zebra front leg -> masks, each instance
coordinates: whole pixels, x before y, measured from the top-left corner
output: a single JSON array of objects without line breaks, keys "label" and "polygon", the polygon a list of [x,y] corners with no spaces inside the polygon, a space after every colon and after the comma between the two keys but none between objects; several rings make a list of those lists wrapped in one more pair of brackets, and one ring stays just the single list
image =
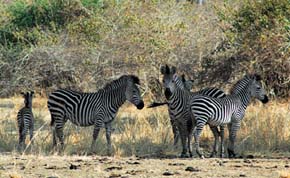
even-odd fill
[{"label": "zebra front leg", "polygon": [[96,139],[98,138],[99,132],[101,127],[99,126],[95,126],[93,133],[93,138],[91,146],[91,150],[93,153],[95,149]]},{"label": "zebra front leg", "polygon": [[214,139],[213,150],[210,156],[211,158],[216,157],[216,156],[218,152],[218,148],[219,134],[218,128],[215,126],[210,126],[210,128],[212,131],[214,135]]},{"label": "zebra front leg", "polygon": [[179,138],[179,134],[177,125],[176,124],[176,120],[175,122],[174,117],[173,119],[171,115],[170,118],[170,120],[171,124],[174,137],[174,145],[173,143],[174,147],[177,147],[178,142]]},{"label": "zebra front leg", "polygon": [[105,123],[106,133],[107,147],[107,154],[110,155],[112,154],[112,150],[111,139],[111,130],[112,132],[111,122],[110,122],[106,124]]},{"label": "zebra front leg", "polygon": [[204,122],[199,122],[199,120],[197,117],[196,121],[197,119],[197,124],[194,136],[195,140],[196,153],[200,156],[199,157],[203,159],[204,157],[203,153],[200,151],[199,143],[199,139],[202,132],[202,130],[205,124]]},{"label": "zebra front leg", "polygon": [[236,134],[240,127],[240,122],[234,122],[236,123],[232,123],[228,125],[229,129],[229,141],[228,150],[229,158],[234,158],[236,157],[235,148],[235,144]]},{"label": "zebra front leg", "polygon": [[185,158],[188,157],[187,154],[187,147],[186,140],[187,138],[186,133],[183,133],[187,130],[183,128],[187,128],[182,126],[183,125],[178,125],[178,132],[179,130],[182,146],[182,152],[180,156],[181,158]]},{"label": "zebra front leg", "polygon": [[220,157],[223,158],[224,158],[225,154],[224,156],[225,149],[224,151],[224,125],[221,125],[220,128],[220,132],[221,144]]},{"label": "zebra front leg", "polygon": [[193,127],[189,128],[188,138],[187,142],[188,140],[188,147],[189,157],[192,157],[193,156],[192,151],[192,142],[191,144],[192,138],[193,128],[191,128]]}]

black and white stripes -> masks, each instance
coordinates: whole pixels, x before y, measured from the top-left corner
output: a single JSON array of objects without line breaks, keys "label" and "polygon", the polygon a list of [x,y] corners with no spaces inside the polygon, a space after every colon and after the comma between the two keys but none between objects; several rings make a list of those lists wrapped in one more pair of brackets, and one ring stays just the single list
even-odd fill
[{"label": "black and white stripes", "polygon": [[22,149],[25,147],[25,143],[26,135],[29,129],[30,139],[31,142],[33,138],[34,122],[34,118],[32,110],[32,101],[34,93],[32,90],[31,92],[21,93],[22,94],[24,98],[24,102],[25,106],[19,110],[18,114],[17,115],[17,119],[19,135],[19,142],[18,149]]},{"label": "black and white stripes", "polygon": [[111,141],[110,137],[111,133],[111,124],[120,106],[127,100],[134,104],[138,109],[142,109],[144,105],[143,101],[140,95],[140,92],[136,84],[139,84],[139,80],[138,77],[131,75],[124,75],[118,79],[113,81],[95,93],[82,93],[69,90],[59,89],[54,92],[49,96],[48,103],[48,107],[51,114],[51,124],[53,127],[53,145],[55,146],[57,143],[57,138],[58,138],[63,148],[64,141],[63,134],[63,127],[67,120],[69,120],[73,123],[80,126],[89,126],[94,125],[94,128],[92,145],[93,147],[98,135],[99,131],[101,127],[105,126],[106,130],[106,135],[109,153],[111,149]]},{"label": "black and white stripes", "polygon": [[[239,130],[241,121],[244,117],[246,108],[250,103],[252,97],[260,100],[264,103],[268,102],[268,98],[260,82],[261,78],[257,75],[247,75],[236,83],[232,89],[230,94],[223,98],[214,98],[207,96],[202,95],[198,95],[192,98],[190,102],[190,111],[194,122],[196,126],[195,138],[195,142],[196,150],[199,156],[203,157],[203,155],[199,149],[199,138],[202,130],[205,124],[209,124],[211,126],[219,126],[223,125],[228,124],[229,132],[229,144],[228,149],[229,157],[235,157],[234,144],[236,136],[237,131]],[[222,155],[223,153],[223,147],[222,149]],[[223,139],[222,144],[223,146]]]}]

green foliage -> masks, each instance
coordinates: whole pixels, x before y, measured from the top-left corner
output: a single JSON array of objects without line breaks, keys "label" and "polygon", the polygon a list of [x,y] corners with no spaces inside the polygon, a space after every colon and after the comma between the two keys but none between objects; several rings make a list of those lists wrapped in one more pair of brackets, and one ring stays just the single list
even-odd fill
[{"label": "green foliage", "polygon": [[[38,0],[30,2],[25,0],[17,0],[4,8],[5,10],[5,17],[2,19],[7,18],[6,22],[0,25],[0,37],[5,40],[1,40],[0,44],[5,45],[9,43],[23,45],[29,44],[30,45],[35,45],[42,41],[48,40],[52,40],[54,34],[50,38],[51,33],[57,33],[66,27],[64,26],[69,23],[79,19],[85,16],[88,16],[88,12],[83,8],[82,4],[78,1],[51,0]],[[95,1],[85,1],[88,3],[92,3]]]},{"label": "green foliage", "polygon": [[81,2],[83,5],[85,7],[89,9],[94,9],[92,10],[97,9],[101,7],[102,7],[103,3],[103,0],[81,0]]},{"label": "green foliage", "polygon": [[275,29],[279,30],[281,27],[285,27],[289,24],[290,14],[290,4],[289,0],[274,0],[252,1],[248,0],[243,2],[241,6],[236,10],[232,10],[230,5],[226,3],[225,9],[219,13],[220,18],[226,21],[232,25],[228,32],[234,33],[236,35],[231,35],[228,33],[230,37],[235,36],[237,41],[241,44],[253,42],[254,43],[256,42],[253,40],[259,40],[260,37],[263,36],[265,31],[269,31]]},{"label": "green foliage", "polygon": [[19,0],[14,3],[8,7],[8,9],[11,14],[13,18],[12,17],[11,23],[19,29],[32,28],[38,26],[50,26],[51,22],[53,22],[58,25],[63,25],[65,22],[65,16],[63,16],[62,9],[63,9],[65,4],[64,1],[60,1],[52,0],[54,1],[46,0],[38,0],[34,1],[30,4],[22,0]]},{"label": "green foliage", "polygon": [[[271,0],[253,1],[247,0],[240,3],[237,9],[235,10],[231,4],[225,4],[224,8],[219,10],[219,16],[221,20],[227,24],[227,25],[222,26],[229,41],[236,49],[238,51],[231,60],[226,59],[218,62],[214,65],[229,66],[232,73],[237,73],[237,70],[242,71],[258,72],[262,74],[270,92],[274,95],[280,97],[286,97],[290,96],[289,92],[290,86],[290,80],[289,76],[290,70],[289,58],[290,58],[289,38],[290,0]],[[231,62],[231,64],[227,65],[226,61]]]}]

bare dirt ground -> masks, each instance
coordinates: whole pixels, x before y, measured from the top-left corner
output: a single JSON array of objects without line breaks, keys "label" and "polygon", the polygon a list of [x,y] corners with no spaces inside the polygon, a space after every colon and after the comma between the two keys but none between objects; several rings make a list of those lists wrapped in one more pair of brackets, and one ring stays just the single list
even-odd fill
[{"label": "bare dirt ground", "polygon": [[73,178],[78,177],[94,177],[101,178],[105,177],[110,178],[119,177],[125,178],[144,177],[190,177],[199,178],[212,177],[216,178],[223,177],[232,177],[230,178],[243,177],[262,178],[266,177],[275,178],[275,177],[286,178],[290,177],[290,158],[264,159],[217,159],[219,158],[205,159],[190,158],[184,159],[176,158],[172,159],[146,158],[129,157],[125,158],[115,157],[89,156],[58,156],[8,155],[1,155],[0,160],[0,177],[6,177],[17,178],[24,177],[35,178],[39,177],[50,178],[64,178],[69,177]]}]

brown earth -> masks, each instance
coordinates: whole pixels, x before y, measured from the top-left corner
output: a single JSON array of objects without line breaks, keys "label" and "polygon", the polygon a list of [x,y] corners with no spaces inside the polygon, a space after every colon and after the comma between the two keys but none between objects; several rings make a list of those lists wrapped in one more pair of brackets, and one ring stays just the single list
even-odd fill
[{"label": "brown earth", "polygon": [[184,159],[177,158],[171,159],[148,158],[126,157],[127,158],[113,157],[89,156],[53,156],[13,155],[1,155],[0,160],[0,177],[9,177],[14,178],[27,177],[38,178],[36,177],[53,178],[64,178],[69,177],[73,178],[78,177],[95,177],[100,178],[107,177],[120,177],[125,178],[144,177],[191,177],[198,178],[211,177],[209,178],[229,177],[233,178],[242,177],[262,178],[267,177],[275,178],[276,177],[290,178],[290,158],[248,159],[217,159],[219,158],[205,159],[190,158]]}]

